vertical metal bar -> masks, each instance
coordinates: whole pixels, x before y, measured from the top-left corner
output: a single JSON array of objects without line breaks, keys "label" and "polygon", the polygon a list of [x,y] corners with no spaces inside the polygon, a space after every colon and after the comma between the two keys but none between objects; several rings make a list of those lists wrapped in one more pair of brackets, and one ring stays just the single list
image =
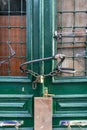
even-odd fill
[{"label": "vertical metal bar", "polygon": [[[75,30],[75,22],[76,12],[75,14],[76,10],[76,5],[75,7],[76,1],[74,0],[74,6],[73,19],[73,30],[72,30],[74,34]],[[73,44],[72,42],[73,46],[73,59],[72,57],[73,61],[73,69],[74,67],[74,55],[75,51],[74,48],[75,42],[75,38],[73,36]],[[74,77],[74,74],[73,75]]]},{"label": "vertical metal bar", "polygon": [[[63,48],[63,41],[62,43],[63,39],[61,37],[61,54],[63,51],[62,46]],[[61,14],[61,25],[60,30],[61,28],[61,34],[62,32],[62,25],[63,27],[62,23],[63,17],[62,16],[62,12]],[[61,12],[63,11],[62,4],[63,4],[63,0],[61,0],[60,6]]]},{"label": "vertical metal bar", "polygon": [[[63,12],[63,7],[62,6],[63,6],[63,0],[57,0],[57,5],[59,3],[59,6],[58,7],[59,9],[58,10],[59,10],[59,13],[57,13],[57,20],[60,14],[59,25],[57,26],[58,27],[58,31],[60,31],[62,33],[62,20],[63,20],[62,12]],[[61,51],[57,53],[61,53],[62,54],[63,53],[63,48],[62,47],[63,47],[63,39],[62,38],[61,39],[58,39],[58,41],[57,44],[60,44],[60,49],[59,50]],[[58,26],[59,26],[59,27]],[[57,46],[58,46],[58,45]]]},{"label": "vertical metal bar", "polygon": [[25,1],[21,0],[20,1],[21,6],[20,4],[21,7],[20,14],[19,18],[20,16],[20,24],[18,28],[20,29],[20,40],[19,44],[20,48],[20,62],[22,63],[24,58],[25,58],[27,57],[23,55],[23,46],[25,43],[23,41],[23,33],[25,25],[24,24],[23,20],[24,16],[23,18],[24,13],[23,10],[24,12],[23,7],[24,2]]},{"label": "vertical metal bar", "polygon": [[[61,1],[60,4],[60,11],[61,11],[60,15],[61,13],[60,22],[61,20],[60,24],[61,22],[60,29],[62,34],[62,25],[63,27],[62,23],[63,15],[62,17],[63,12],[62,14],[63,9],[62,5],[63,7],[62,3],[63,5],[63,0],[59,0]],[[60,47],[61,51],[60,53],[62,53],[63,49],[62,50],[63,42],[62,43],[63,39],[61,37],[61,49]]]},{"label": "vertical metal bar", "polygon": [[[10,9],[10,0],[8,0],[8,44],[10,44],[10,12],[11,14]],[[8,75],[10,75],[10,61],[8,61]],[[10,55],[10,51],[8,47],[9,57]]]},{"label": "vertical metal bar", "polygon": [[19,26],[20,30],[20,44],[19,42],[20,46],[19,44],[20,48],[20,60],[22,64],[22,24],[23,20],[22,16],[23,6],[23,0],[21,0],[21,10],[20,14],[21,12],[20,17],[20,28]]},{"label": "vertical metal bar", "polygon": [[85,76],[87,76],[87,23],[86,26],[86,38],[85,47],[86,45],[85,52],[85,58],[84,56],[85,60]]},{"label": "vertical metal bar", "polygon": [[[63,6],[63,0],[57,0],[57,2],[55,3],[60,4],[58,5],[58,11],[56,12],[57,13],[57,20],[60,14],[60,18],[59,18],[59,25],[57,26],[58,27],[58,31],[62,33],[62,20],[63,20],[63,16],[62,17],[63,7],[62,6]],[[61,39],[58,39],[58,41],[57,44],[62,44],[60,45],[60,49],[59,48],[60,52],[57,52],[62,54],[63,53],[63,50],[62,47],[63,47],[63,42],[62,41],[64,40],[61,38]],[[57,12],[58,12],[58,13]],[[58,45],[57,46],[58,46]]]}]

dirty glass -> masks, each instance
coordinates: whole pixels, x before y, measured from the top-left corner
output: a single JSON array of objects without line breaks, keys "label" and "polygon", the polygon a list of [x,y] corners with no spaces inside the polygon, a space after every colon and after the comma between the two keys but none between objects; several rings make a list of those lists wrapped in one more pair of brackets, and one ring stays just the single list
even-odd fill
[{"label": "dirty glass", "polygon": [[77,71],[76,72],[75,74],[59,74],[59,76],[87,76],[87,0],[57,0],[58,5],[57,8],[57,32],[62,34],[60,38],[57,38],[57,49],[58,53],[61,53],[66,55],[66,59],[62,65],[64,67],[73,68]]},{"label": "dirty glass", "polygon": [[[0,0],[0,62],[0,76],[19,76],[23,75],[20,71],[19,67],[22,62],[26,61],[26,0]],[[14,52],[14,56],[13,54]],[[6,62],[3,62],[4,61]]]}]

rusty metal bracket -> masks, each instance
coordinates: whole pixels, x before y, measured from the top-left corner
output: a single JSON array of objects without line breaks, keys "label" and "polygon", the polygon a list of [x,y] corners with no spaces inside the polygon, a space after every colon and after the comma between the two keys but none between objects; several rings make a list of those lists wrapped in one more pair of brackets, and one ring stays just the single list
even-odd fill
[{"label": "rusty metal bracket", "polygon": [[64,36],[64,38],[69,37],[67,38],[80,37],[86,37],[85,31],[84,33],[80,32],[61,32],[55,31],[54,33],[54,37],[56,40],[59,39],[63,38]]}]

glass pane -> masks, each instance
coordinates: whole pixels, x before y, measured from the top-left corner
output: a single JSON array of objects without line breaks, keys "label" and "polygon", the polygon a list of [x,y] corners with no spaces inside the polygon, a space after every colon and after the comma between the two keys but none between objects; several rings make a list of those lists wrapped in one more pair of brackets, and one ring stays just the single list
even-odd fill
[{"label": "glass pane", "polygon": [[76,73],[74,74],[59,74],[59,76],[87,76],[87,0],[57,0],[58,5],[57,8],[57,30],[58,34],[61,34],[61,36],[59,39],[57,36],[57,43],[58,41],[57,48],[58,53],[61,53],[66,55],[66,57],[67,57],[62,65],[64,67],[70,68],[74,68],[76,71]]},{"label": "glass pane", "polygon": [[[26,61],[26,0],[0,0],[0,61],[2,61],[6,60],[6,62],[0,63],[0,76],[23,76],[23,73],[20,72],[20,68],[19,68],[21,63],[25,61]],[[11,49],[15,52],[15,55],[10,58],[8,58],[12,55],[11,53]],[[9,48],[10,45],[11,48]]]}]

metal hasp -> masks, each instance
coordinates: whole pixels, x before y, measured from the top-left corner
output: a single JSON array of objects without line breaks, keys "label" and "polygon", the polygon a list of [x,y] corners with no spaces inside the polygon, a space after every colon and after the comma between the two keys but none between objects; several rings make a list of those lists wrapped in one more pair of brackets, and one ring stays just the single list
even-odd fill
[{"label": "metal hasp", "polygon": [[86,34],[81,32],[61,32],[55,31],[54,36],[55,39],[61,39],[63,37],[73,38],[74,37],[81,37],[79,38],[83,37],[86,37]]},{"label": "metal hasp", "polygon": [[48,92],[48,88],[46,87],[45,86],[43,96],[46,97],[52,97],[56,95],[53,94],[49,94]]}]

